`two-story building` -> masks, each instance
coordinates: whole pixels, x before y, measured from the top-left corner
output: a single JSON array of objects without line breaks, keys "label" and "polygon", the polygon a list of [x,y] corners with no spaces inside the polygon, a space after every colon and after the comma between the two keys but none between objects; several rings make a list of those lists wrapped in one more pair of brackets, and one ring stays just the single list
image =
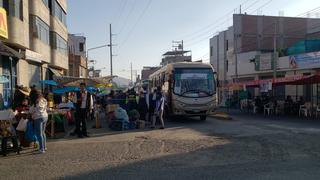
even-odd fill
[{"label": "two-story building", "polygon": [[[233,15],[233,26],[222,32],[210,39],[210,62],[217,70],[220,84],[219,93],[219,99],[222,106],[230,93],[230,89],[224,88],[233,83],[245,82],[257,80],[272,79],[276,76],[276,78],[286,77],[300,74],[305,75],[316,73],[320,67],[320,64],[315,64],[311,67],[305,67],[301,66],[297,68],[289,68],[291,56],[287,51],[298,43],[304,42],[306,40],[312,40],[316,41],[320,38],[319,34],[320,30],[320,19],[313,18],[262,16],[239,14]],[[283,98],[287,95],[302,96],[306,98],[310,98],[311,85],[295,86],[283,85],[275,88],[277,97]],[[256,96],[260,94],[260,88],[249,88],[251,96]],[[275,62],[273,56],[275,49],[278,55]],[[274,63],[278,65],[274,68]]]}]

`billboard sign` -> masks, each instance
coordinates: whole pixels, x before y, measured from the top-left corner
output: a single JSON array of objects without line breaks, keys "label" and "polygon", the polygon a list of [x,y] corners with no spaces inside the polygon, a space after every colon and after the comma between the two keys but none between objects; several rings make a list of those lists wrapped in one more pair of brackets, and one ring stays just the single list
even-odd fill
[{"label": "billboard sign", "polygon": [[2,37],[8,39],[8,31],[7,18],[7,14],[5,9],[0,7],[0,37]]},{"label": "billboard sign", "polygon": [[319,68],[320,66],[320,52],[313,52],[309,53],[290,56],[289,59],[289,65],[290,69],[310,69]]}]

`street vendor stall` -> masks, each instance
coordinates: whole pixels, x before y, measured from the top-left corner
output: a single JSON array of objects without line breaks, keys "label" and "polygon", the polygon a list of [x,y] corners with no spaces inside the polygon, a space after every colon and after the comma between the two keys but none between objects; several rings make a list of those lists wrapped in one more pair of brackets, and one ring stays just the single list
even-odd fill
[{"label": "street vendor stall", "polygon": [[1,148],[1,154],[4,156],[6,156],[8,151],[8,140],[11,140],[12,142],[13,151],[17,152],[18,154],[20,153],[20,149],[18,145],[18,137],[16,133],[15,128],[13,125],[15,122],[15,113],[11,110],[3,110],[5,111],[0,111],[0,130]]},{"label": "street vendor stall", "polygon": [[[72,113],[72,110],[70,109],[54,109],[50,108],[47,112],[48,112],[48,116],[49,116],[46,129],[46,133],[51,137],[53,138],[56,137],[57,129],[57,127],[66,133],[67,133],[68,129],[68,124],[67,115]],[[60,127],[61,125],[63,127]],[[59,125],[60,123],[60,126]]]}]

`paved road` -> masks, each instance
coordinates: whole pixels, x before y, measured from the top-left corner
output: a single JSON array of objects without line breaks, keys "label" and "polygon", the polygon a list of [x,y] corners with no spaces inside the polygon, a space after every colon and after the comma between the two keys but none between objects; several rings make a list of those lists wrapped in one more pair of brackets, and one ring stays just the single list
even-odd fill
[{"label": "paved road", "polygon": [[204,122],[190,119],[181,119],[167,124],[168,128],[161,130],[132,131],[123,133],[111,132],[102,129],[92,132],[93,137],[84,139],[75,139],[69,138],[51,141],[49,143],[47,153],[42,155],[32,155],[31,151],[26,151],[20,156],[12,155],[5,158],[0,157],[0,179],[128,179],[238,179],[255,179],[320,179],[320,123],[315,121],[284,119],[278,119],[272,120],[256,116],[240,115],[236,114],[233,121],[225,121],[210,119]]}]

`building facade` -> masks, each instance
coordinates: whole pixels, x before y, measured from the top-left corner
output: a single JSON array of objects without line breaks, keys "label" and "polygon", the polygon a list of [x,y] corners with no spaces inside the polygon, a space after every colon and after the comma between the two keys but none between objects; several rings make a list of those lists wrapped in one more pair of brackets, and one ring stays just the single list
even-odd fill
[{"label": "building facade", "polygon": [[154,67],[148,66],[144,66],[141,72],[141,81],[148,80],[149,80],[149,76],[161,68],[159,67]]},{"label": "building facade", "polygon": [[[274,64],[277,64],[276,69],[276,78],[302,74],[314,74],[320,66],[315,66],[311,68],[297,68],[293,69],[289,67],[290,59],[292,56],[287,55],[287,49],[293,46],[298,42],[310,39],[320,39],[319,29],[320,19],[310,18],[281,17],[267,16],[257,16],[241,14],[236,14],[233,18],[233,26],[222,32],[210,39],[210,63],[217,69],[220,87],[219,90],[219,100],[222,106],[230,95],[230,89],[225,88],[230,83],[267,79],[272,79],[274,76]],[[311,88],[304,86],[295,87],[289,86],[276,87],[276,93],[279,98],[283,98],[287,95],[296,96],[303,96],[307,97]],[[252,96],[256,96],[260,94],[258,87],[249,89]],[[275,44],[275,48],[277,52],[276,63],[274,63],[273,53]]]},{"label": "building facade", "polygon": [[68,38],[69,56],[69,66],[68,75],[74,77],[87,77],[88,75],[87,68],[88,70],[87,65],[88,65],[86,55],[86,38],[83,36],[79,36],[71,34],[70,33]]},{"label": "building facade", "polygon": [[[7,25],[8,37],[1,37],[1,46],[0,73],[11,81],[8,83],[0,84],[0,93],[2,93],[6,107],[9,106],[11,101],[15,85],[20,85],[27,86],[36,85],[38,89],[44,88],[39,82],[40,80],[51,79],[55,76],[60,76],[66,73],[68,69],[68,51],[67,46],[68,32],[66,24],[67,4],[66,0],[0,0],[0,6],[6,11],[7,19]],[[5,53],[9,51],[11,53]]]},{"label": "building facade", "polygon": [[164,54],[161,62],[161,66],[164,66],[171,63],[184,62],[191,62],[192,60],[192,56],[188,54],[192,53],[190,51],[178,50],[172,50],[174,51],[169,51]]}]

